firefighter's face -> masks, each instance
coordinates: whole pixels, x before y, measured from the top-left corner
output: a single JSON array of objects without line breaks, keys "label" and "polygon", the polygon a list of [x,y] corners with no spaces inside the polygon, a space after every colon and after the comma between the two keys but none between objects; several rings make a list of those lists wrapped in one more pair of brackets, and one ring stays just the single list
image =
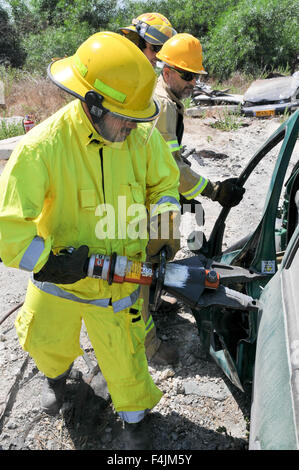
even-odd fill
[{"label": "firefighter's face", "polygon": [[122,142],[128,137],[132,130],[137,127],[137,123],[133,121],[128,120],[116,117],[109,113],[106,113],[103,117],[98,125],[100,135],[110,142]]},{"label": "firefighter's face", "polygon": [[146,48],[141,51],[146,55],[146,56],[150,62],[153,67],[157,66],[156,65],[157,60],[156,56],[157,52],[161,49],[162,45],[156,46],[146,42]]},{"label": "firefighter's face", "polygon": [[165,68],[163,71],[163,75],[167,84],[172,92],[173,92],[178,99],[183,99],[191,96],[193,90],[196,83],[196,77],[189,81],[184,80],[178,72],[165,66]]}]

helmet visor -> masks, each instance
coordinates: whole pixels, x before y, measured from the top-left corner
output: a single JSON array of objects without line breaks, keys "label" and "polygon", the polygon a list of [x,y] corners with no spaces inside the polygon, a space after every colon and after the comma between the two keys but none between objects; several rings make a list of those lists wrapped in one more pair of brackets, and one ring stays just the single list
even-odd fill
[{"label": "helmet visor", "polygon": [[132,22],[136,21],[135,25],[137,33],[147,41],[151,44],[158,45],[163,45],[168,39],[177,34],[175,29],[165,24],[153,25],[148,25],[147,23],[135,20]]},{"label": "helmet visor", "polygon": [[159,114],[153,120],[149,122],[128,118],[109,111],[104,112],[102,117],[96,124],[96,129],[100,135],[105,140],[106,146],[119,149],[125,149],[129,146],[142,147],[147,144],[158,120]]}]

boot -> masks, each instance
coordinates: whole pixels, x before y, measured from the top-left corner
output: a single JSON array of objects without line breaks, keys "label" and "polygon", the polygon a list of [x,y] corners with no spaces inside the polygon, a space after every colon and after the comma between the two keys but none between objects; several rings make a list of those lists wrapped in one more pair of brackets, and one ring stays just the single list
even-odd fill
[{"label": "boot", "polygon": [[137,423],[130,423],[124,422],[124,428],[123,436],[124,440],[125,450],[152,450],[152,442],[150,428],[148,424],[148,420],[147,417]]},{"label": "boot", "polygon": [[150,359],[153,363],[161,365],[177,365],[179,361],[179,356],[177,350],[174,346],[169,345],[165,343],[161,342],[161,343],[158,349],[154,355]]},{"label": "boot", "polygon": [[67,371],[55,378],[51,378],[45,377],[44,380],[41,397],[41,410],[51,415],[57,415],[62,405],[65,392],[66,384],[66,380],[70,372],[72,365]]}]

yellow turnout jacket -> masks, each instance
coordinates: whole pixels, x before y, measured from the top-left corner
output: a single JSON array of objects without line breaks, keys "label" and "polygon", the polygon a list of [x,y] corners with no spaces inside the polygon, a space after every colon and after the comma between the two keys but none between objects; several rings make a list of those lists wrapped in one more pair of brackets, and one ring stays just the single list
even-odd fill
[{"label": "yellow turnout jacket", "polygon": [[[88,246],[90,254],[94,253],[127,255],[130,259],[145,260],[145,251],[148,240],[137,237],[128,236],[128,228],[134,220],[134,214],[127,209],[134,204],[145,205],[148,211],[154,210],[155,215],[166,211],[179,210],[179,171],[163,139],[155,128],[147,145],[142,144],[142,124],[137,127],[119,148],[104,141],[95,130],[86,115],[79,100],[74,100],[28,133],[20,142],[12,154],[0,178],[0,257],[7,266],[37,272],[41,269],[47,260],[51,249],[55,252],[70,246],[77,248],[84,244]],[[41,289],[58,296],[106,307],[110,298],[115,312],[133,305],[139,294],[139,286],[133,284],[111,285],[99,279],[85,278],[73,284],[61,285],[34,282]],[[102,236],[105,229],[109,236]],[[105,207],[111,211],[105,212]]]},{"label": "yellow turnout jacket", "polygon": [[161,104],[161,112],[157,122],[157,127],[161,134],[164,138],[180,170],[180,177],[179,192],[187,199],[192,199],[202,193],[208,183],[208,179],[201,176],[192,170],[188,164],[184,162],[181,156],[181,143],[183,131],[184,104],[174,95],[165,82],[161,73],[160,77],[159,77],[155,93]]}]

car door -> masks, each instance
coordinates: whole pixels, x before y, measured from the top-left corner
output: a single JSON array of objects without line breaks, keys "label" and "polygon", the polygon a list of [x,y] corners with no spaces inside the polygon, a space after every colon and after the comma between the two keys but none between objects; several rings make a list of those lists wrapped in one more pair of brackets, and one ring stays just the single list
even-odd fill
[{"label": "car door", "polygon": [[250,433],[249,450],[292,450],[299,449],[299,293],[298,285],[299,267],[299,224],[291,237],[279,269],[263,291],[260,297],[262,309],[259,316],[257,341],[250,425]]},{"label": "car door", "polygon": [[[281,144],[265,199],[264,209],[254,231],[245,238],[224,252],[222,248],[222,244],[226,220],[229,213],[229,208],[223,208],[216,222],[209,239],[200,250],[195,251],[199,256],[202,254],[217,261],[244,268],[251,272],[264,273],[264,279],[252,280],[231,287],[251,296],[256,299],[260,298],[262,291],[277,271],[284,252],[278,254],[276,248],[276,221],[284,183],[289,164],[298,135],[299,121],[299,109],[285,122],[275,132],[252,158],[239,177],[239,185],[244,185],[251,173],[276,145]],[[257,311],[237,311],[223,307],[210,307],[197,310],[193,309],[199,332],[201,342],[206,351],[211,355],[224,372],[237,387],[243,391],[247,385],[252,386],[257,334]]]}]

